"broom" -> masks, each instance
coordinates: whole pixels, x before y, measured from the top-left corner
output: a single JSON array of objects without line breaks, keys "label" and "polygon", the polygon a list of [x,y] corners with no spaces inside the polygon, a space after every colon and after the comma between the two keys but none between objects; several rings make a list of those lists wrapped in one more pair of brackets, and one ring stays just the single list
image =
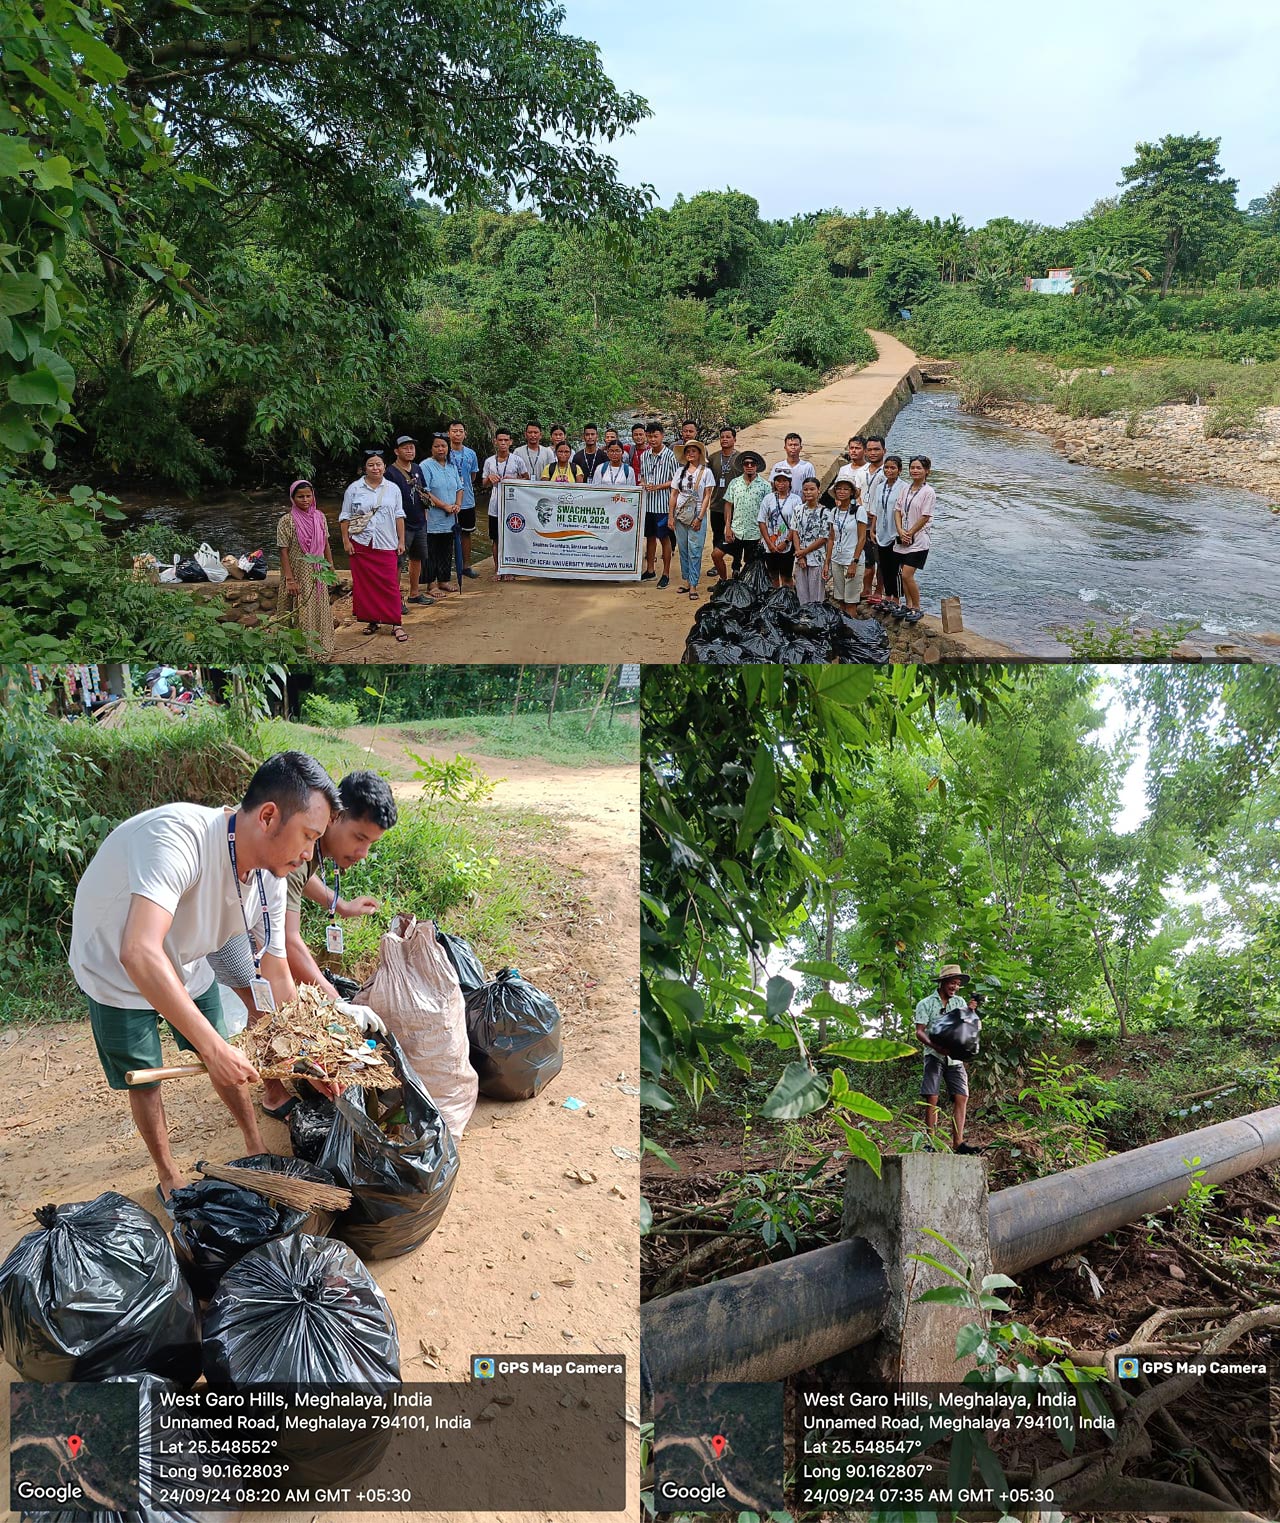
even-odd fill
[{"label": "broom", "polygon": [[296,1177],[285,1173],[198,1161],[195,1166],[197,1172],[206,1177],[231,1184],[241,1186],[300,1211],[340,1212],[350,1208],[352,1197],[349,1190]]}]

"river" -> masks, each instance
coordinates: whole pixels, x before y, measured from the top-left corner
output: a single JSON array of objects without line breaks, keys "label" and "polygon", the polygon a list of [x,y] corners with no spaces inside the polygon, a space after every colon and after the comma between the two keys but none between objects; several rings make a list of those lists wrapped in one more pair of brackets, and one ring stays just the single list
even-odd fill
[{"label": "river", "polygon": [[1113,472],[1064,460],[1046,436],[962,412],[953,390],[931,387],[913,397],[889,429],[889,453],[930,455],[939,508],[928,562],[920,577],[923,606],[936,610],[941,596],[960,595],[966,627],[1030,654],[1062,656],[1065,651],[1051,627],[1127,621],[1146,627],[1190,623],[1198,627],[1188,641],[1208,654],[1229,638],[1249,648],[1251,634],[1280,628],[1280,519],[1268,512],[1264,498],[1240,489],[1177,484],[1135,472]]}]

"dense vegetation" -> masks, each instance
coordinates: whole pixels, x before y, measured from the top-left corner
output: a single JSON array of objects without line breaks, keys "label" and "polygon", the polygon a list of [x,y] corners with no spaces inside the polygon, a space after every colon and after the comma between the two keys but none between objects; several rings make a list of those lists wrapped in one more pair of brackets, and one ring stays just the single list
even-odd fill
[{"label": "dense vegetation", "polygon": [[[756,1133],[822,1112],[833,1140],[877,1169],[882,1146],[912,1146],[913,1010],[940,962],[958,960],[989,996],[979,1074],[1006,1123],[1045,1137],[1025,1154],[1054,1168],[1072,1151],[1124,1144],[1197,1122],[1169,1121],[1193,1051],[1199,1085],[1242,1080],[1227,1105],[1247,1111],[1278,1087],[1273,1045],[1280,1026],[1280,909],[1273,886],[1280,815],[1280,687],[1267,670],[1062,667],[929,674],[843,669],[679,670],[645,687],[647,771],[643,785],[644,990],[641,1055],[652,1116],[697,1104],[730,1081]],[[1113,1075],[1079,1064],[1079,1044],[1114,1055]],[[1132,767],[1142,779],[1142,819],[1116,823],[1123,803],[1133,809]],[[1169,1070],[1152,1084],[1153,1042]]]}]

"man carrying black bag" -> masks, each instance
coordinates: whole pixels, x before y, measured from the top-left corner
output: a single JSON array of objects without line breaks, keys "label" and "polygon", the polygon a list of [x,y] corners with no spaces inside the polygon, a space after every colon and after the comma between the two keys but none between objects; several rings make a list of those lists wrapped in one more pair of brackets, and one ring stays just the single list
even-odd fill
[{"label": "man carrying black bag", "polygon": [[919,1001],[915,1008],[915,1028],[918,1039],[926,1046],[920,1096],[926,1108],[926,1123],[931,1135],[936,1126],[939,1090],[944,1077],[953,1108],[952,1125],[954,1152],[969,1154],[981,1151],[963,1142],[969,1087],[964,1061],[956,1053],[957,1044],[964,1044],[970,1052],[976,1051],[976,1038],[982,1022],[958,991],[968,980],[957,964],[943,966],[938,975],[936,992]]}]

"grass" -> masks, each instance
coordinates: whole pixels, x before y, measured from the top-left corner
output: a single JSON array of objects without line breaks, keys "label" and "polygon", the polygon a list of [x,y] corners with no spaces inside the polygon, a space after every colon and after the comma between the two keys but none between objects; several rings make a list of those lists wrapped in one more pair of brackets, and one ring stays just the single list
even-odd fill
[{"label": "grass", "polygon": [[390,758],[369,750],[367,741],[363,742],[346,733],[278,719],[271,719],[260,724],[258,732],[262,755],[269,755],[282,750],[297,749],[313,757],[337,780],[353,770],[374,770],[391,781],[406,781],[412,778],[416,764],[406,754]]},{"label": "grass", "polygon": [[638,764],[640,732],[633,709],[615,717],[612,726],[603,710],[589,736],[585,733],[590,714],[576,713],[556,716],[549,729],[545,715],[491,715],[396,724],[391,732],[407,741],[435,745],[455,745],[500,758],[536,758],[567,767]]}]

